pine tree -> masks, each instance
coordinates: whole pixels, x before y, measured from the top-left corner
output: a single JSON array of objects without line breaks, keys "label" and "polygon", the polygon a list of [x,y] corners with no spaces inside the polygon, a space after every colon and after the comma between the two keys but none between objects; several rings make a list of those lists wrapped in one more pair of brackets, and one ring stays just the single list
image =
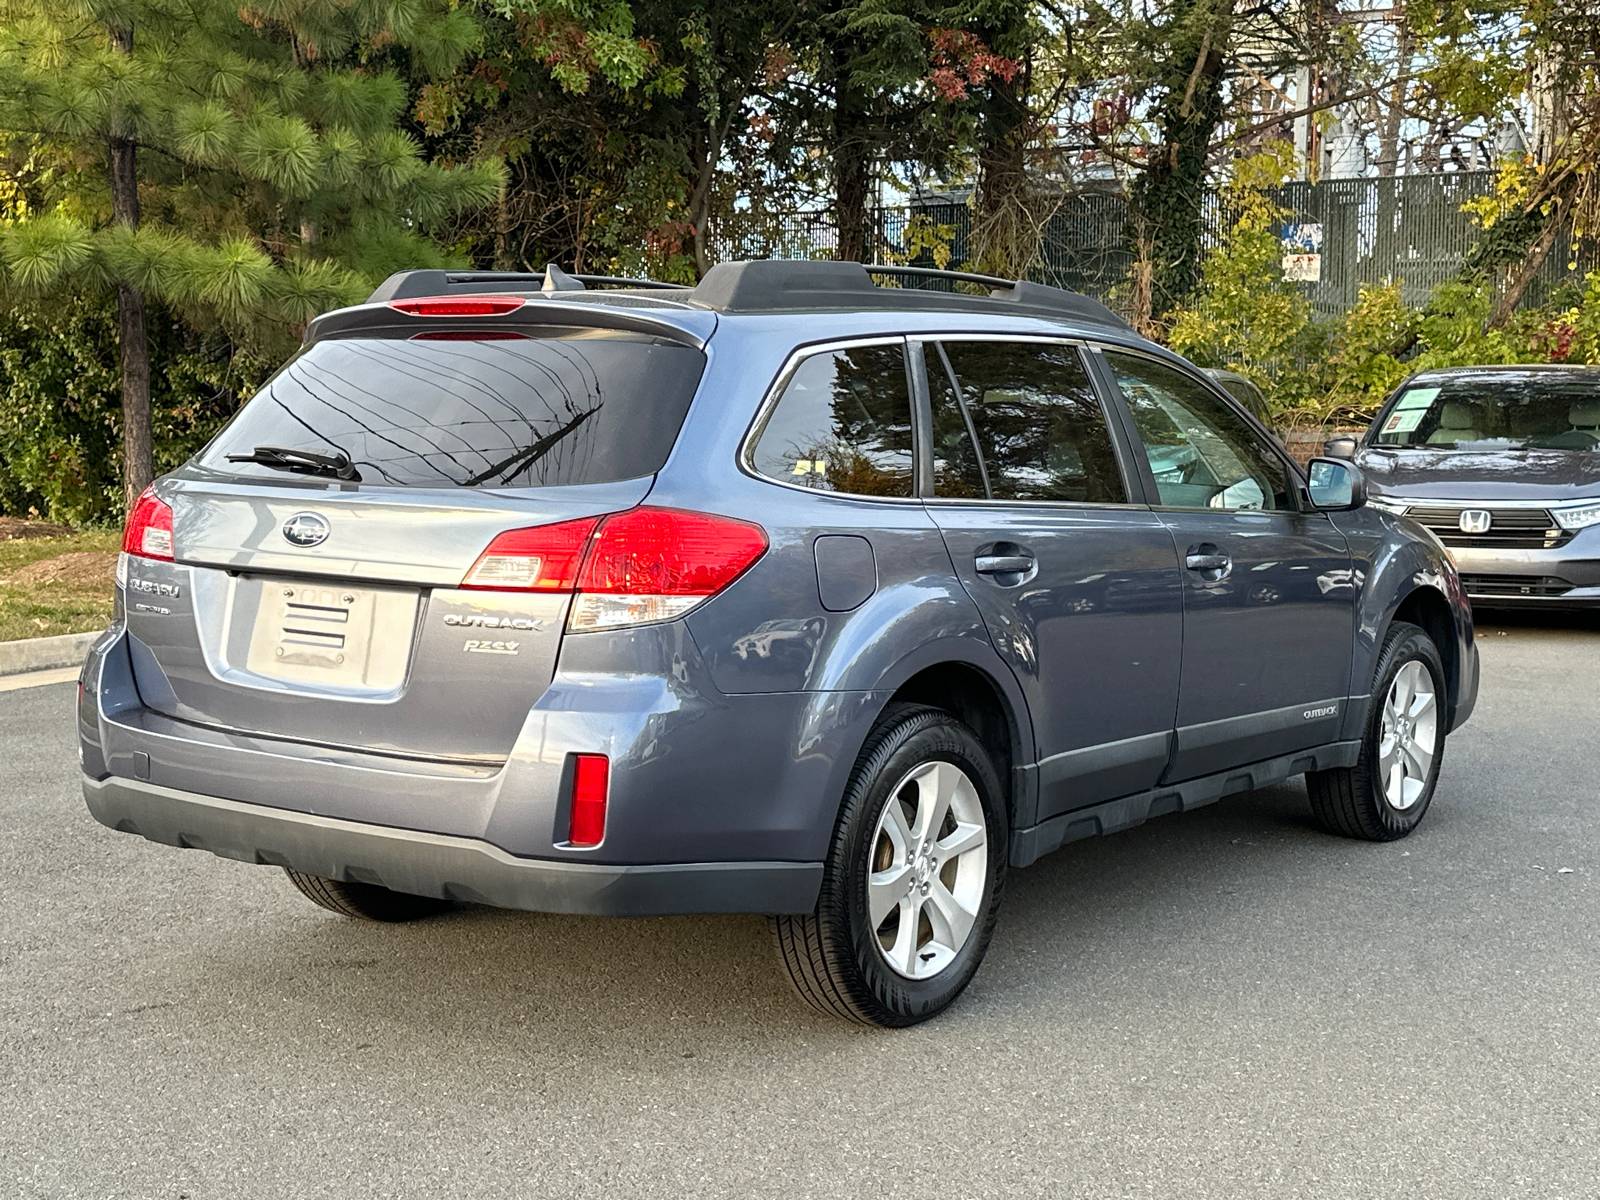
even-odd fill
[{"label": "pine tree", "polygon": [[147,303],[159,302],[202,324],[220,322],[236,337],[259,344],[285,340],[321,309],[353,301],[391,269],[444,264],[423,230],[454,212],[493,202],[501,184],[498,163],[452,166],[425,163],[402,121],[408,100],[406,77],[447,72],[477,40],[476,22],[446,0],[276,0],[245,10],[218,0],[0,0],[0,132],[24,197],[0,235],[0,288],[12,297],[112,288],[119,313],[125,495],[130,504],[152,477]]}]

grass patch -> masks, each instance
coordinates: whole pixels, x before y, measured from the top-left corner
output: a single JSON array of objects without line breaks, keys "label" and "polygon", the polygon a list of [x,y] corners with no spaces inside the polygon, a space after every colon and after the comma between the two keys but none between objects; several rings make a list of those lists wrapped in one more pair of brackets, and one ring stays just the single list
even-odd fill
[{"label": "grass patch", "polygon": [[113,609],[113,586],[109,583],[84,584],[67,582],[12,582],[10,577],[23,568],[64,554],[83,552],[114,552],[120,548],[120,533],[113,531],[91,531],[60,537],[38,538],[14,538],[0,541],[0,641],[97,631],[109,624]]}]

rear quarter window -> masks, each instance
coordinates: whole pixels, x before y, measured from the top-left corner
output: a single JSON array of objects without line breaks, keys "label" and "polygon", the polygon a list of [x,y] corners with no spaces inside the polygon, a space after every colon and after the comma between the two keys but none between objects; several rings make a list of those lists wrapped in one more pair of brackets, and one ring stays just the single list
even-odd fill
[{"label": "rear quarter window", "polygon": [[868,496],[909,497],[913,494],[913,459],[910,393],[901,343],[860,345],[812,354],[798,365],[758,434],[751,457],[752,465],[762,476],[809,489]]},{"label": "rear quarter window", "polygon": [[364,484],[415,487],[529,487],[606,483],[658,472],[672,449],[706,362],[699,350],[661,339],[612,331],[560,330],[524,333],[426,332],[413,338],[357,337],[319,341],[293,357],[200,455],[199,465],[234,475],[282,479],[282,472],[259,464],[228,461],[267,446],[349,457]]}]

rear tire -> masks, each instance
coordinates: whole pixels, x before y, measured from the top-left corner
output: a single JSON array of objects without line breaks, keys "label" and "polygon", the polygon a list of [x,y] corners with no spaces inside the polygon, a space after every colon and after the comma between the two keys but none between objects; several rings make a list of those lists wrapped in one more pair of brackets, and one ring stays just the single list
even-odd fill
[{"label": "rear tire", "polygon": [[898,703],[887,710],[867,740],[847,787],[829,852],[817,907],[810,915],[773,917],[772,924],[780,957],[799,996],[821,1013],[868,1025],[904,1028],[938,1015],[958,997],[978,969],[990,939],[1000,905],[1008,855],[1009,827],[1001,783],[983,746],[969,728],[940,709]]},{"label": "rear tire", "polygon": [[443,912],[451,906],[451,901],[394,891],[384,887],[357,882],[343,882],[284,868],[286,874],[297,889],[320,907],[347,917],[377,922],[398,923],[413,921]]},{"label": "rear tire", "polygon": [[1394,841],[1409,835],[1420,823],[1430,803],[1436,785],[1445,742],[1447,694],[1441,656],[1428,634],[1419,627],[1399,620],[1392,625],[1379,652],[1376,675],[1359,757],[1354,766],[1306,773],[1306,783],[1313,813],[1321,827],[1337,835],[1373,841]]}]

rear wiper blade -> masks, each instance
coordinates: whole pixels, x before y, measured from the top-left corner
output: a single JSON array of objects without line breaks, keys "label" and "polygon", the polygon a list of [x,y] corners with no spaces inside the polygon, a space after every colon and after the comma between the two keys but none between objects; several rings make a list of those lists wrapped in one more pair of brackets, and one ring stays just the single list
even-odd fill
[{"label": "rear wiper blade", "polygon": [[328,477],[358,483],[362,477],[348,456],[342,453],[331,455],[300,449],[270,446],[258,446],[248,455],[227,455],[227,461],[235,463],[253,463],[288,472]]},{"label": "rear wiper blade", "polygon": [[597,412],[600,404],[595,407],[578,414],[561,427],[502,461],[491,466],[466,480],[463,486],[473,487],[481,485],[499,473],[502,485],[541,459],[563,439],[579,427]]}]

